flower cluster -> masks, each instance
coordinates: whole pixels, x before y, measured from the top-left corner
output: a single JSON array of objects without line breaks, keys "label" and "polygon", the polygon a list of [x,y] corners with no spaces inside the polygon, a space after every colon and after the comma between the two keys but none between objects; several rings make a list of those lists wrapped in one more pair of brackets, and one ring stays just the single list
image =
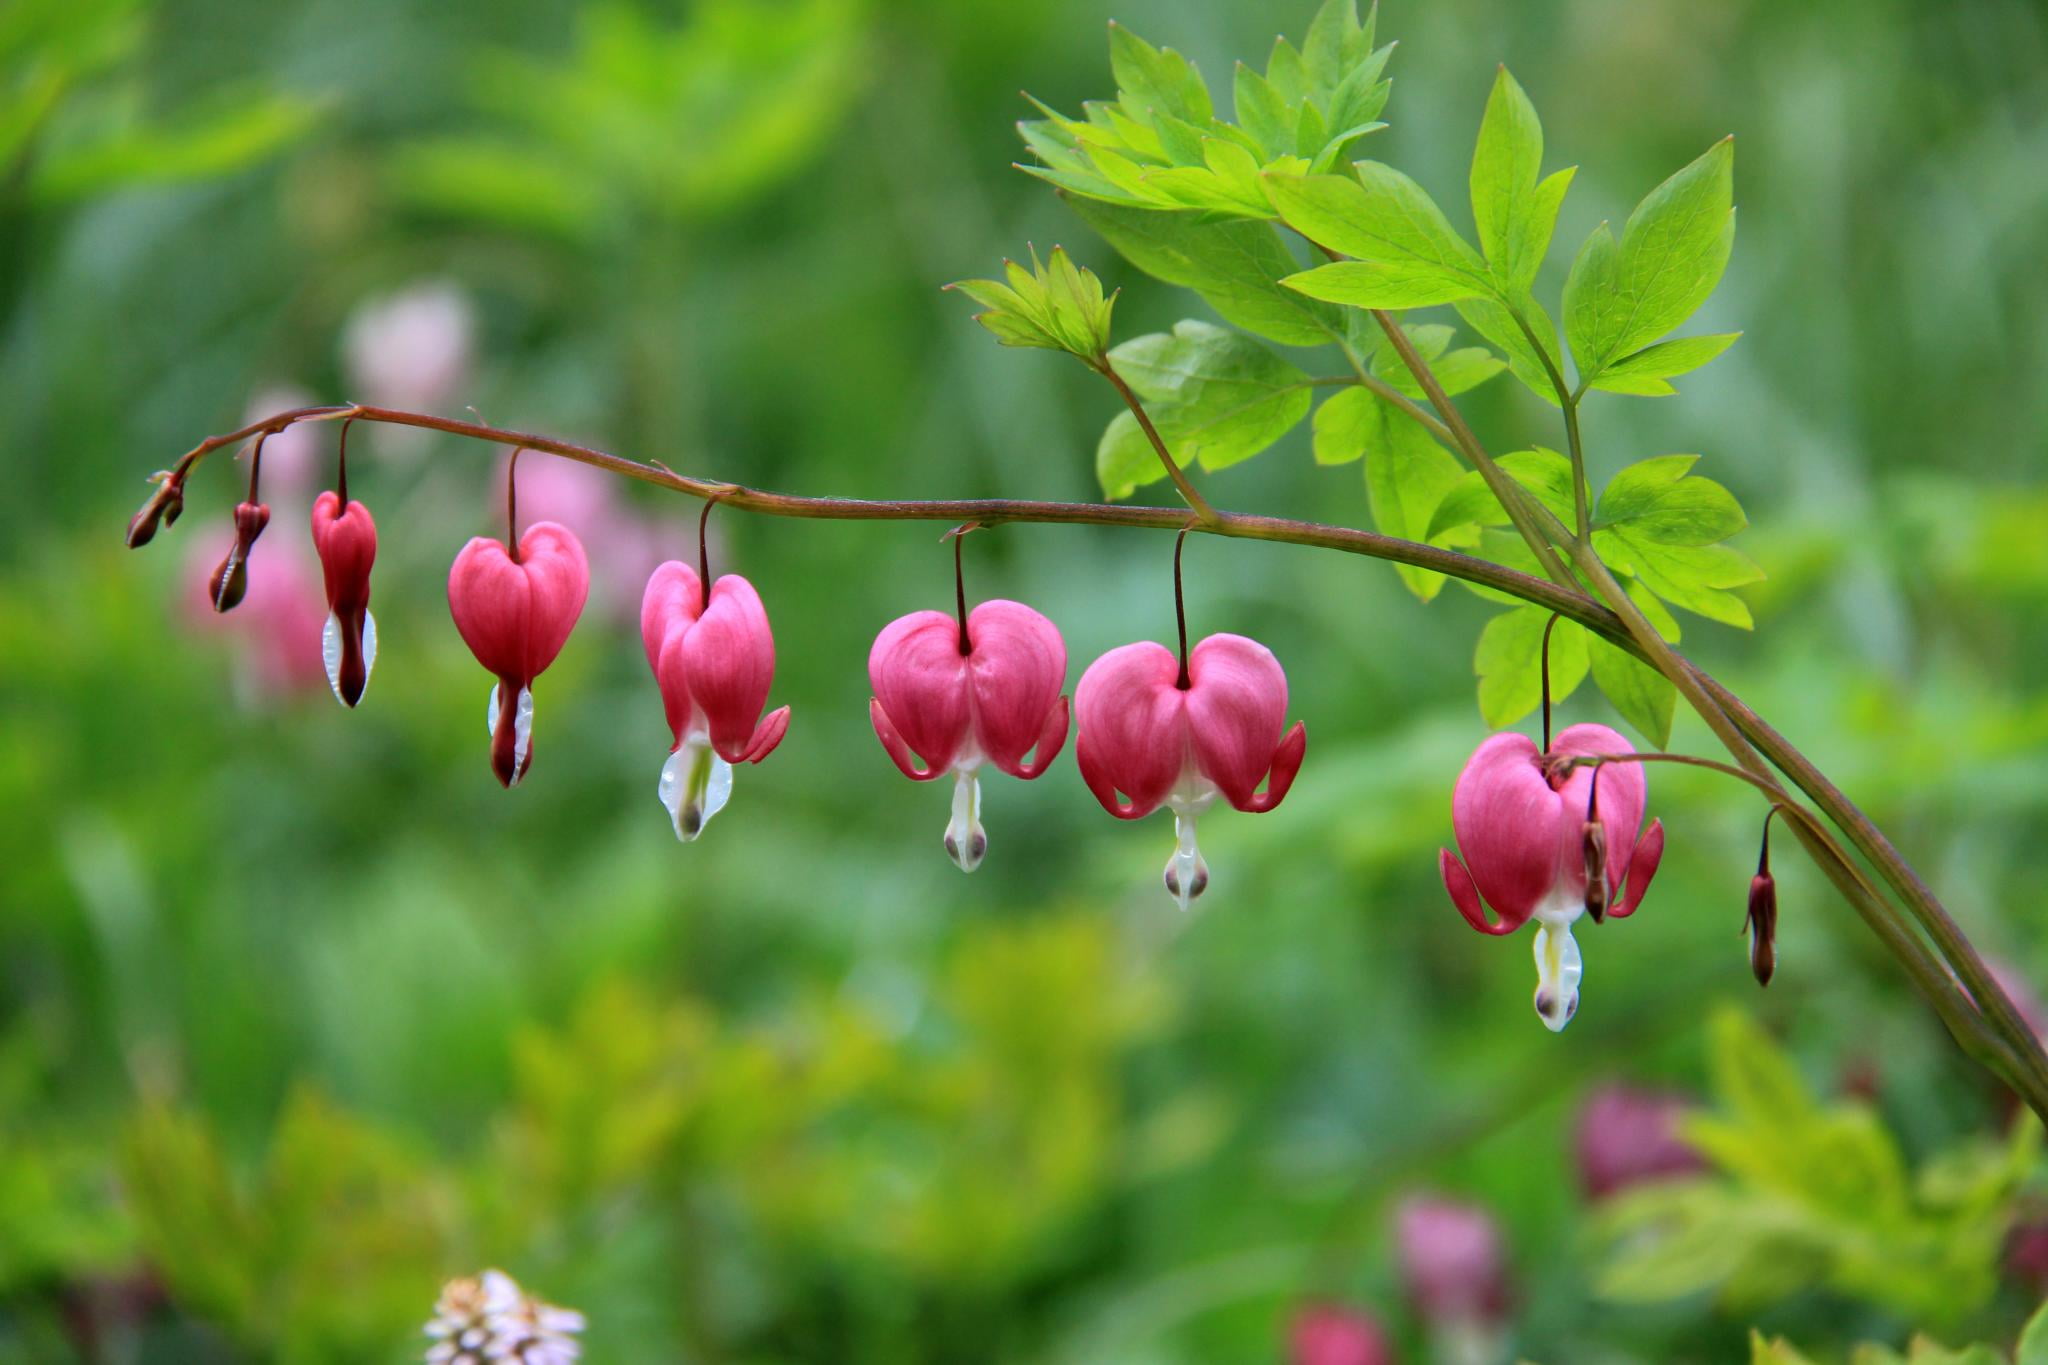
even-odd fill
[{"label": "flower cluster", "polygon": [[571,1365],[580,1358],[580,1347],[574,1336],[586,1327],[583,1314],[543,1302],[527,1293],[505,1272],[491,1268],[480,1275],[453,1280],[444,1287],[424,1332],[434,1341],[424,1356],[428,1365],[484,1365],[488,1362],[515,1362],[519,1365]]}]

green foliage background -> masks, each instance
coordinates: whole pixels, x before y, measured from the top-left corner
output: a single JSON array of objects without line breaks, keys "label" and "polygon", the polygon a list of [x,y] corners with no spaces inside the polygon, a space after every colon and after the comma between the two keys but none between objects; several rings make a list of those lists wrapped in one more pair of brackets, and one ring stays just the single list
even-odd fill
[{"label": "green foliage background", "polygon": [[[2012,1342],[2028,1296],[1995,1280],[1998,1242],[2038,1177],[2033,1147],[1818,878],[1785,856],[1780,976],[1758,999],[1737,936],[1759,811],[1711,775],[1657,770],[1650,785],[1671,846],[1643,914],[1586,934],[1585,1008],[1555,1039],[1529,1016],[1526,943],[1477,937],[1453,913],[1434,871],[1456,769],[1484,732],[1471,684],[1489,606],[1457,592],[1423,605],[1383,566],[1303,549],[1197,540],[1188,549],[1191,626],[1255,634],[1281,657],[1312,742],[1298,785],[1277,813],[1205,821],[1211,890],[1185,921],[1157,887],[1165,830],[1104,817],[1065,758],[1038,783],[988,783],[989,861],[968,880],[939,851],[943,797],[894,773],[866,724],[865,650],[883,622],[951,592],[937,527],[716,518],[726,563],[753,578],[774,614],[791,736],[694,847],[677,846],[652,792],[668,739],[632,628],[595,607],[540,687],[534,775],[510,796],[490,781],[477,713],[488,685],[446,622],[446,563],[496,511],[490,452],[437,438],[408,458],[367,432],[350,483],[379,516],[381,660],[364,709],[249,689],[241,641],[191,627],[190,541],[224,542],[239,470],[204,466],[180,524],[139,555],[118,544],[147,474],[279,382],[349,398],[338,342],[361,300],[425,278],[457,281],[479,312],[471,402],[494,419],[765,487],[867,496],[1096,497],[1095,453],[1116,396],[1063,357],[1000,350],[938,286],[1055,242],[1117,286],[1116,341],[1211,316],[1194,298],[1136,274],[1017,161],[1021,87],[1063,110],[1111,93],[1100,2],[701,5],[376,0],[18,0],[0,12],[0,1016],[0,1359],[73,1360],[80,1304],[109,1326],[108,1360],[405,1359],[441,1279],[492,1263],[591,1316],[590,1355],[604,1361],[1242,1361],[1274,1359],[1288,1309],[1307,1295],[1366,1304],[1428,1359],[1392,1261],[1389,1200],[1422,1186],[1488,1204],[1512,1246],[1516,1351],[1559,1362],[1737,1360],[1755,1320],[1819,1358],[1911,1329]],[[2048,493],[2039,466],[2048,419],[2048,25],[2029,2],[1440,0],[1385,10],[1395,90],[1371,145],[1462,217],[1464,170],[1497,61],[1511,66],[1543,115],[1548,164],[1579,166],[1549,265],[1725,132],[1738,134],[1742,233],[1726,280],[1689,331],[1746,334],[1670,400],[1599,397],[1588,410],[1593,473],[1684,450],[1748,509],[1754,636],[1700,622],[1685,640],[1895,834],[1985,950],[2042,981],[2048,795]],[[1172,626],[1164,536],[1018,526],[971,539],[969,591],[1028,599],[1062,625],[1073,661]],[[1719,1173],[1659,1209],[1587,1210],[1571,1177],[1570,1120],[1588,1087],[1614,1077],[1718,1094]],[[1320,465],[1307,423],[1261,458],[1195,476],[1218,506],[1370,524],[1358,467]],[[1194,57],[1217,90],[1308,10],[1134,0],[1113,17]],[[1463,399],[1497,450],[1555,440],[1553,410],[1502,380]],[[1732,998],[1790,1046],[1790,1074],[1730,1075],[1751,1025],[1708,1022]],[[1629,1220],[1691,1217],[1729,1264],[1646,1255]],[[688,552],[695,508],[627,491]],[[1848,1073],[1877,1076],[1874,1107],[1835,1099]],[[1706,752],[1704,729],[1680,716],[1672,745]],[[1588,688],[1563,718],[1614,719]]]}]

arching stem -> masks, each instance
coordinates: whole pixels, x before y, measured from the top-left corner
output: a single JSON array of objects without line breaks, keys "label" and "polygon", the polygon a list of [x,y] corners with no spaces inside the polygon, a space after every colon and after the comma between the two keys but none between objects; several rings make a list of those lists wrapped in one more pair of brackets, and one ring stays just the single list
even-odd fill
[{"label": "arching stem", "polygon": [[1182,528],[1176,537],[1174,553],[1174,596],[1179,648],[1179,671],[1176,685],[1180,691],[1187,691],[1191,686],[1188,640],[1183,588],[1182,563],[1183,548],[1187,535],[1194,527],[1192,523]]}]

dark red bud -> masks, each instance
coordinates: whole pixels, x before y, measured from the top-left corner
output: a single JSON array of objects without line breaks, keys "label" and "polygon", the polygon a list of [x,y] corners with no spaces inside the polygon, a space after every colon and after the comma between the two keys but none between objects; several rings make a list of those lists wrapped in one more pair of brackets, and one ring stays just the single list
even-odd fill
[{"label": "dark red bud", "polygon": [[160,478],[157,487],[143,507],[137,511],[128,524],[125,542],[128,548],[138,548],[150,542],[161,525],[167,527],[173,525],[182,511],[182,482],[166,475]]},{"label": "dark red bud", "polygon": [[1607,853],[1604,826],[1599,820],[1588,820],[1583,826],[1582,839],[1586,880],[1585,909],[1596,924],[1604,920],[1608,902]]},{"label": "dark red bud", "polygon": [[1753,972],[1760,986],[1767,986],[1775,970],[1775,933],[1777,917],[1777,902],[1774,877],[1767,871],[1752,876],[1745,927],[1750,936],[1750,959]]},{"label": "dark red bud", "polygon": [[247,561],[251,548],[268,523],[270,513],[267,505],[245,502],[237,505],[234,512],[236,539],[225,557],[209,578],[209,592],[215,611],[224,613],[232,609],[242,601],[247,589]]}]

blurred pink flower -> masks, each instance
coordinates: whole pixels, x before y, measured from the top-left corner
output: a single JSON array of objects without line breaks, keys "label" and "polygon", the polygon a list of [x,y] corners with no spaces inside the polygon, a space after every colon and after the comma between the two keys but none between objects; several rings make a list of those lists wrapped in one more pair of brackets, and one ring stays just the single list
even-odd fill
[{"label": "blurred pink flower", "polygon": [[[657,567],[671,559],[694,561],[694,538],[686,530],[688,518],[679,512],[668,522],[636,508],[617,486],[617,477],[569,459],[531,452],[521,461],[517,496],[521,521],[551,520],[572,528],[585,545],[591,565],[593,603],[600,612],[619,620],[638,623],[642,588]],[[510,454],[499,461],[494,482],[502,487]]]},{"label": "blurred pink flower", "polygon": [[2039,1038],[2048,1039],[2048,1010],[2044,1010],[2041,998],[2029,981],[2011,963],[1987,955],[1984,959],[1985,967],[1995,982],[2011,1000],[2024,1023]]},{"label": "blurred pink flower", "polygon": [[2003,1267],[2008,1278],[2020,1286],[2035,1300],[2048,1296],[2048,1216],[2036,1209],[2032,1217],[2024,1217],[2013,1226],[2004,1242]]},{"label": "blurred pink flower", "polygon": [[376,405],[431,412],[449,403],[469,381],[475,313],[467,295],[448,281],[425,281],[359,303],[348,322],[343,340],[343,364],[355,399]]},{"label": "blurred pink flower", "polygon": [[[269,436],[264,443],[262,489],[269,503],[295,508],[310,505],[311,491],[333,475],[333,426],[326,423],[297,423]],[[272,385],[253,394],[245,412],[244,423],[251,423],[296,408],[316,405],[320,401],[293,385]]]},{"label": "blurred pink flower", "polygon": [[1582,1187],[1589,1198],[1602,1199],[1639,1184],[1695,1174],[1705,1169],[1703,1158],[1679,1134],[1677,1121],[1693,1107],[1684,1096],[1615,1083],[1594,1091],[1581,1107],[1575,1131],[1574,1149]]},{"label": "blurred pink flower", "polygon": [[211,598],[211,579],[218,562],[220,535],[193,535],[188,538],[184,571],[176,594],[180,611],[193,631],[229,639],[236,658],[236,696],[246,704],[258,705],[326,690],[327,682],[322,649],[322,633],[327,613],[322,579],[301,538],[274,534],[261,539],[249,557],[247,594],[230,613],[215,612]]},{"label": "blurred pink flower", "polygon": [[1352,1309],[1330,1304],[1313,1304],[1297,1310],[1288,1331],[1290,1365],[1393,1365],[1395,1358],[1382,1330],[1371,1317]]},{"label": "blurred pink flower", "polygon": [[1395,1216],[1396,1251],[1404,1282],[1417,1311],[1434,1329],[1470,1327],[1475,1324],[1496,1324],[1506,1319],[1509,1303],[1506,1263],[1499,1226],[1485,1208],[1431,1196],[1413,1196],[1400,1203]]}]

